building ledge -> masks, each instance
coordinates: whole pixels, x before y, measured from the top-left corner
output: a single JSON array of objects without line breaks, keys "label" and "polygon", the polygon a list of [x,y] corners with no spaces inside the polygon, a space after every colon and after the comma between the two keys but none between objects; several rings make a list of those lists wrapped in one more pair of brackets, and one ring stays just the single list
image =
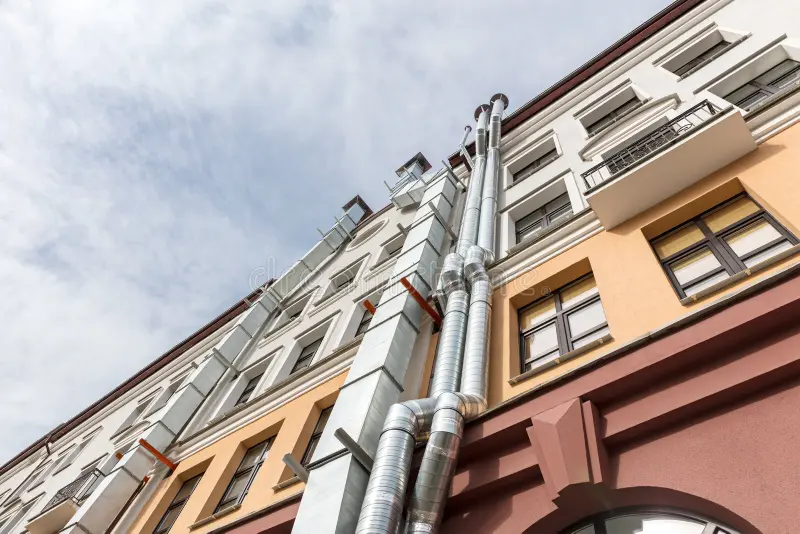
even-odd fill
[{"label": "building ledge", "polygon": [[272,487],[272,490],[276,492],[292,486],[301,482],[301,481],[296,475],[284,481],[280,482]]},{"label": "building ledge", "polygon": [[196,530],[196,529],[211,523],[216,520],[231,514],[237,511],[241,508],[241,504],[235,504],[209,516],[199,520],[189,526],[189,530]]}]

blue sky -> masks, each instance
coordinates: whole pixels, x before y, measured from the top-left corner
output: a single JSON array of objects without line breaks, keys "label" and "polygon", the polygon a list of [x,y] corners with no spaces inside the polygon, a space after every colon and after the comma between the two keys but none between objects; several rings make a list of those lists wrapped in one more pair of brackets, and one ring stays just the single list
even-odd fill
[{"label": "blue sky", "polygon": [[665,6],[666,0],[442,1],[438,2],[254,0],[227,2],[214,0],[106,1],[8,0],[0,4],[0,291],[0,338],[4,340],[0,384],[0,462],[79,411],[247,293],[250,273],[265,265],[288,266],[317,240],[316,227],[327,228],[343,203],[360,193],[375,210],[388,202],[382,180],[392,181],[394,169],[419,150],[436,163],[454,150],[475,107],[497,91],[506,93],[515,109]]}]

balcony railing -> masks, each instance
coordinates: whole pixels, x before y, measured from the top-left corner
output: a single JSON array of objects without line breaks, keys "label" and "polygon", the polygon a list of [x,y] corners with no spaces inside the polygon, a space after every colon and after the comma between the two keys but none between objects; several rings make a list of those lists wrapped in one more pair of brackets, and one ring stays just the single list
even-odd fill
[{"label": "balcony railing", "polygon": [[720,115],[720,109],[706,99],[684,112],[641,139],[610,156],[601,163],[583,173],[582,176],[588,193],[593,189],[617,177],[624,171],[629,170],[651,158],[677,142],[689,133]]},{"label": "balcony railing", "polygon": [[54,496],[45,506],[42,511],[43,513],[68,500],[72,499],[79,502],[88,497],[105,475],[97,469],[95,469],[80,476],[70,483],[59,490]]}]

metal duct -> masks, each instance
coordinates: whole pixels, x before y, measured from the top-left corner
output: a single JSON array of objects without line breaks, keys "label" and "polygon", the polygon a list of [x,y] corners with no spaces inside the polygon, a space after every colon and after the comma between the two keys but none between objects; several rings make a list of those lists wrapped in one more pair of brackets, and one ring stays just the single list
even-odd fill
[{"label": "metal duct", "polygon": [[489,126],[489,144],[486,162],[486,170],[482,193],[481,212],[477,244],[487,251],[486,264],[494,262],[495,235],[496,231],[497,195],[499,176],[500,153],[499,148],[502,115],[505,108],[508,104],[508,100],[505,95],[498,93],[491,98],[492,109]]},{"label": "metal duct", "polygon": [[479,221],[483,185],[486,166],[486,134],[488,114],[488,106],[482,105],[476,111],[477,118],[476,141],[476,156],[469,181],[467,195],[458,239],[457,252],[463,259],[470,246],[474,245],[478,237]]},{"label": "metal duct", "polygon": [[394,404],[387,415],[375,455],[373,465],[356,529],[356,534],[396,534],[403,514],[403,508],[413,453],[417,437],[426,434],[430,427],[435,402],[432,398]]},{"label": "metal duct", "polygon": [[[430,423],[430,433],[407,514],[406,533],[432,534],[442,520],[447,495],[455,470],[465,421],[487,409],[487,383],[491,285],[485,267],[493,258],[499,163],[500,120],[508,100],[504,95],[494,95],[492,108],[488,155],[485,159],[487,106],[477,109],[476,157],[468,190],[456,252],[445,257],[437,291],[447,295],[446,307],[429,398],[397,404],[391,408],[382,432],[356,530],[357,534],[399,534],[403,518],[402,511],[415,441],[423,439]],[[464,279],[466,273],[473,296],[468,297]]]}]

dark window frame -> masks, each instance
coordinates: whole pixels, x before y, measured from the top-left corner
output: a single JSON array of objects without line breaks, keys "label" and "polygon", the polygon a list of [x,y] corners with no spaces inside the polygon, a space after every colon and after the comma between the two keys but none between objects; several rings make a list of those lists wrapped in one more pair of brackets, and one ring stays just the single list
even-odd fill
[{"label": "dark window frame", "polygon": [[[730,277],[749,268],[743,262],[775,246],[786,240],[793,245],[798,245],[798,239],[761,206],[758,202],[746,193],[741,193],[711,208],[650,240],[651,248],[677,295],[680,299],[687,298],[686,289],[725,271]],[[780,233],[780,237],[749,252],[740,258],[726,242],[726,238],[759,220],[764,220]],[[718,267],[681,285],[673,271],[671,266],[704,249],[709,249],[720,264]],[[760,209],[716,232],[711,231],[702,218],[743,198],[747,198]],[[693,224],[705,235],[702,240],[663,259],[658,256],[655,245],[658,241]]]},{"label": "dark window frame", "polygon": [[369,310],[365,309],[355,333],[355,338],[366,333],[372,320],[374,316]]},{"label": "dark window frame", "polygon": [[553,140],[554,145],[553,148],[541,156],[537,158],[513,174],[512,179],[512,183],[516,183],[524,179],[529,177],[545,167],[560,157],[560,155],[554,141]]},{"label": "dark window frame", "polygon": [[[521,317],[524,312],[552,298],[555,306],[555,316],[541,322],[526,330],[519,329],[520,368],[523,373],[527,371],[526,367],[553,356],[556,350],[561,357],[575,350],[574,343],[596,333],[601,330],[608,327],[607,316],[604,322],[577,336],[572,336],[568,318],[574,313],[599,302],[602,307],[602,300],[598,289],[596,294],[579,301],[563,309],[561,293],[570,288],[593,276],[593,273],[589,273],[557,289],[558,290],[523,307],[518,310],[518,317]],[[528,357],[526,339],[530,335],[545,329],[554,325],[556,326],[557,348],[547,353],[537,356]],[[605,308],[603,312],[605,317]]]},{"label": "dark window frame", "polygon": [[[293,366],[290,375],[295,374],[295,373],[307,368],[311,365],[311,362],[316,355],[323,340],[323,338],[319,338],[313,342],[303,347],[297,360]],[[306,353],[310,347],[314,348],[308,353]]]},{"label": "dark window frame", "polygon": [[[572,214],[572,206],[567,191],[542,206],[515,221],[515,235],[516,243],[519,244],[538,227],[542,230],[552,225],[553,222],[568,211]],[[528,218],[533,222],[525,222]],[[525,225],[520,229],[521,223]],[[567,203],[561,204],[562,203],[565,199]]]},{"label": "dark window frame", "polygon": [[[783,80],[794,74],[796,79],[800,80],[800,62],[791,58],[787,58],[750,80],[725,95],[723,99],[746,111],[751,111],[767,100],[787,95],[797,89],[797,87],[791,88],[787,85],[782,87],[776,87],[772,85],[777,82]],[[796,64],[792,69],[772,82],[765,84],[755,80],[761,77],[787,62],[792,62]],[[757,89],[749,94],[744,98],[741,98],[736,101],[729,100],[730,95],[749,85]],[[760,95],[763,97],[756,100],[751,103],[747,103],[756,95]]]},{"label": "dark window frame", "polygon": [[255,390],[259,382],[263,376],[265,372],[262,372],[252,378],[248,379],[248,382],[243,390],[240,394],[236,402],[233,406],[234,408],[247,403]]},{"label": "dark window frame", "polygon": [[697,67],[708,61],[715,59],[721,56],[731,49],[736,43],[736,41],[728,41],[723,39],[704,51],[698,54],[687,62],[676,68],[672,72],[679,77],[683,77],[689,74]]},{"label": "dark window frame", "polygon": [[[214,512],[215,513],[241,503],[245,499],[254,480],[263,463],[267,457],[275,438],[271,437],[247,449],[236,471],[231,478]],[[235,483],[240,479],[245,477],[249,477],[240,495],[234,498],[230,498],[228,494]],[[263,449],[252,466],[243,468],[242,464],[250,451],[259,447],[263,447]]]},{"label": "dark window frame", "polygon": [[329,419],[334,405],[330,406],[321,410],[305,450],[301,458],[301,465],[306,466],[309,464],[323,433]]},{"label": "dark window frame", "polygon": [[[176,521],[183,508],[193,493],[204,473],[202,473],[184,481],[183,481],[177,493],[159,521],[152,534],[165,534],[169,532],[174,525],[174,521],[165,530],[163,527],[165,521],[173,510],[178,509],[178,515],[174,517]],[[180,500],[177,500],[183,489],[189,483],[193,484],[188,494]]]},{"label": "dark window frame", "polygon": [[590,124],[584,126],[587,133],[590,137],[594,136],[613,124],[617,122],[630,113],[641,106],[644,102],[638,95],[634,93],[635,95]]}]

